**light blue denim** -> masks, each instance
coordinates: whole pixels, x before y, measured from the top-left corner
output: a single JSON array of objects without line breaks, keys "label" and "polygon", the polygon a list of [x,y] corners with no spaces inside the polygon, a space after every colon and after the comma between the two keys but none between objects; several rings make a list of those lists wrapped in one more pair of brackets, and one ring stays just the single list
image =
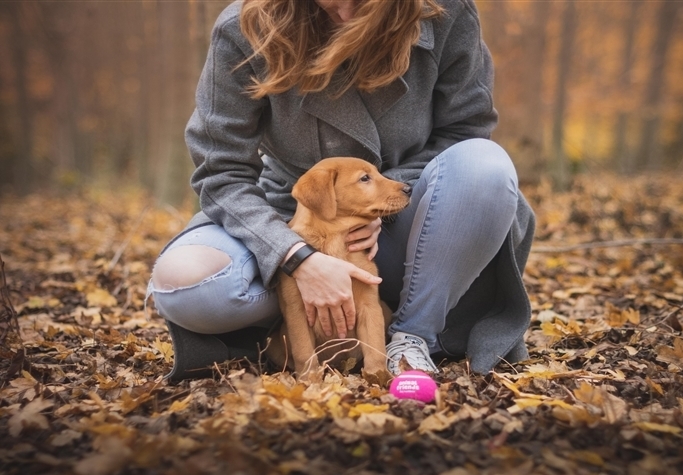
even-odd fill
[{"label": "light blue denim", "polygon": [[[504,150],[492,141],[481,139],[471,139],[452,146],[430,162],[413,188],[410,207],[398,214],[394,223],[385,224],[379,238],[379,250],[376,260],[383,281],[380,287],[381,298],[398,306],[388,333],[405,332],[424,337],[433,353],[439,350],[436,337],[444,328],[447,314],[500,249],[514,219],[517,203],[517,177],[513,164]],[[280,317],[275,289],[264,288],[252,253],[238,240],[229,236],[220,226],[208,225],[187,232],[171,243],[167,249],[190,244],[206,245],[228,253],[233,262],[218,273],[195,285],[177,289],[150,289],[160,314],[178,325],[199,333],[222,333],[250,326],[269,327]]]},{"label": "light blue denim", "polygon": [[175,289],[156,289],[151,282],[148,292],[153,295],[156,308],[163,317],[187,329],[198,333],[215,334],[228,332],[251,326],[270,327],[280,316],[276,290],[265,288],[260,277],[254,256],[239,240],[228,235],[223,228],[214,224],[210,224],[190,230],[170,243],[162,253],[174,248],[185,245],[203,245],[223,251],[231,257],[232,262],[217,273],[194,285]]},{"label": "light blue denim", "polygon": [[396,221],[384,227],[379,238],[379,250],[376,260],[383,281],[380,287],[380,295],[387,302],[399,302],[388,333],[404,332],[425,338],[431,353],[440,351],[436,336],[444,329],[447,315],[490,261],[494,258],[506,238],[516,213],[518,184],[515,168],[507,153],[494,142],[483,139],[471,139],[457,144],[444,151],[426,166],[420,178],[414,186],[409,207],[397,215]]}]

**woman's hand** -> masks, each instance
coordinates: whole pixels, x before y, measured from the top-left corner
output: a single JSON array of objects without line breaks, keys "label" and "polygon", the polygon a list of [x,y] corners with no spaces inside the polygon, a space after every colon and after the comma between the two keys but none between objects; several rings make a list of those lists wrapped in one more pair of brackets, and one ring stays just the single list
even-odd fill
[{"label": "woman's hand", "polygon": [[347,248],[350,252],[359,251],[369,249],[368,255],[368,259],[372,260],[378,252],[378,246],[377,242],[382,226],[382,222],[380,218],[378,218],[366,225],[351,231],[346,238]]},{"label": "woman's hand", "polygon": [[368,284],[376,285],[380,283],[382,279],[367,272],[346,261],[317,252],[306,259],[292,274],[295,279],[303,300],[309,325],[313,326],[317,318],[320,322],[323,330],[328,337],[333,335],[332,321],[337,331],[339,338],[345,338],[348,330],[354,329],[356,318],[356,312],[352,290],[352,279],[357,279]]}]

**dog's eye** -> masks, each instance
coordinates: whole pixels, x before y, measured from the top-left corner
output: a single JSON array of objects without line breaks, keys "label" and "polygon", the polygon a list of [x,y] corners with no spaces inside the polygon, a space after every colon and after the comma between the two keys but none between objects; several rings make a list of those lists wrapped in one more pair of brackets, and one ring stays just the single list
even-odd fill
[{"label": "dog's eye", "polygon": [[369,182],[371,179],[370,175],[366,174],[367,175],[363,175],[360,179],[361,182]]}]

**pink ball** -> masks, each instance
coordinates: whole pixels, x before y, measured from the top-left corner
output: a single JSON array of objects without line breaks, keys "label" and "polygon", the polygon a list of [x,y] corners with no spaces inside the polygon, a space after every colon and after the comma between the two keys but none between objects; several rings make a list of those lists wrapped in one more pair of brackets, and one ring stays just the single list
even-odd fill
[{"label": "pink ball", "polygon": [[400,399],[413,399],[427,403],[433,401],[438,387],[437,383],[428,375],[421,371],[414,370],[410,371],[406,371],[395,377],[392,381],[390,387],[390,393]]}]

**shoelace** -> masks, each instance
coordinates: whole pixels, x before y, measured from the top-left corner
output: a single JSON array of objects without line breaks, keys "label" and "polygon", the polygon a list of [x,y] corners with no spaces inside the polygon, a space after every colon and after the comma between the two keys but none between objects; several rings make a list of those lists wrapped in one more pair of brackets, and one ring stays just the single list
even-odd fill
[{"label": "shoelace", "polygon": [[398,358],[395,357],[403,354],[410,365],[414,367],[418,366],[420,368],[428,367],[433,371],[437,369],[430,357],[426,355],[420,346],[415,342],[407,339],[400,341],[392,342],[388,345],[387,352],[389,358],[397,362],[398,362]]}]

